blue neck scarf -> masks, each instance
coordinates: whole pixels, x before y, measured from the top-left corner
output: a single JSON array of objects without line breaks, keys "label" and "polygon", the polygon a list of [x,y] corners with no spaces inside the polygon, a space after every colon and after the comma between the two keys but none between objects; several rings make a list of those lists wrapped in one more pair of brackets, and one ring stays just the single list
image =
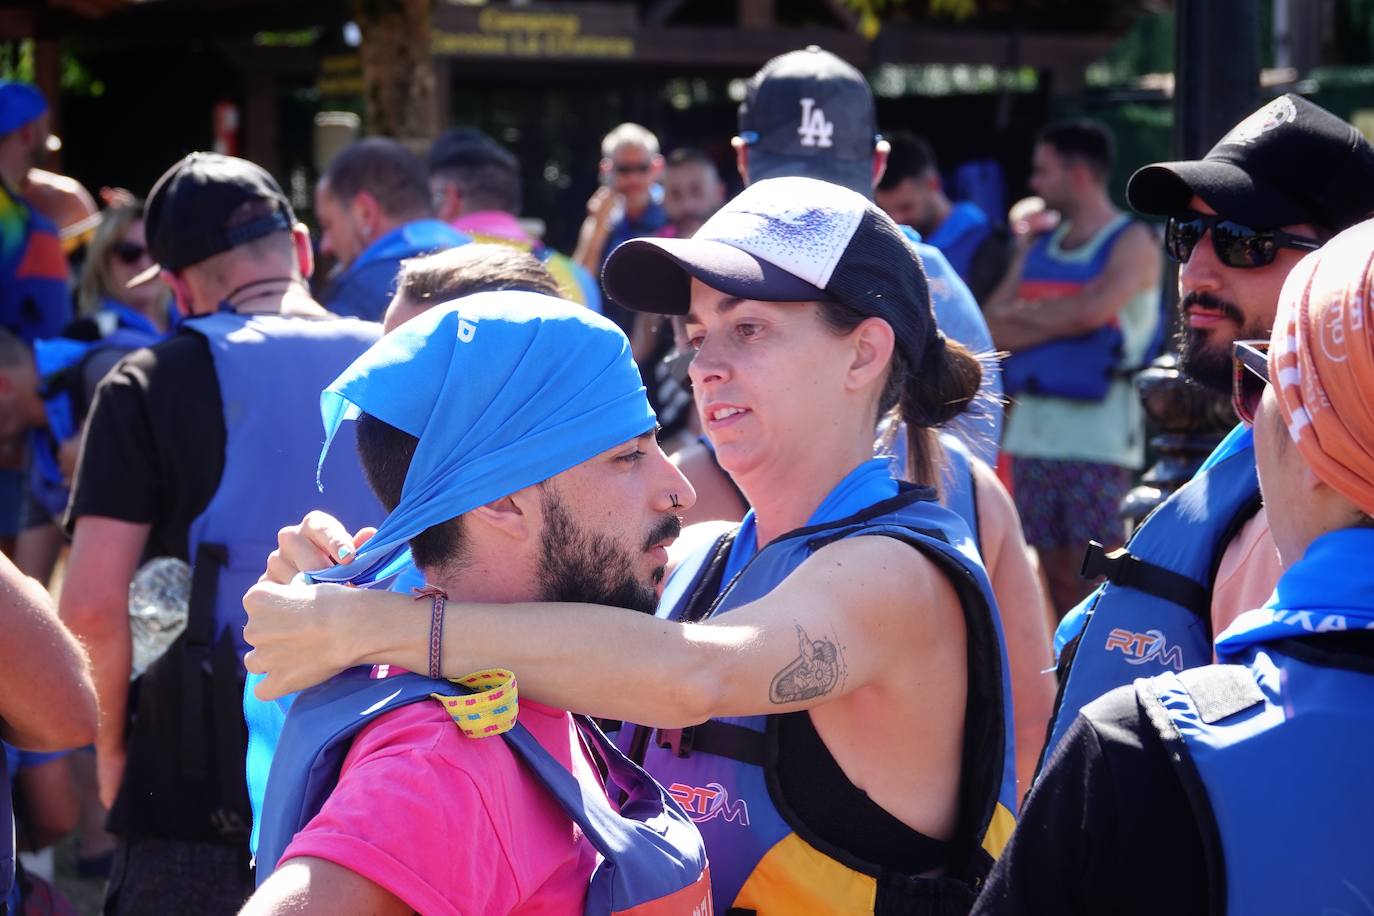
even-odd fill
[{"label": "blue neck scarf", "polygon": [[[861,463],[841,480],[830,492],[807,521],[807,527],[833,522],[855,514],[881,501],[895,497],[899,490],[897,482],[892,476],[890,458],[874,458]],[[730,582],[758,552],[755,511],[751,508],[742,521],[728,556],[722,580],[723,584]]]},{"label": "blue neck scarf", "polygon": [[1313,541],[1302,558],[1282,575],[1274,593],[1264,607],[1241,614],[1216,640],[1215,646],[1219,660],[1232,660],[1257,645],[1282,639],[1332,631],[1374,629],[1374,577],[1369,560],[1374,556],[1374,528],[1349,528],[1325,533]]},{"label": "blue neck scarf", "polygon": [[655,418],[624,334],[609,320],[564,300],[533,293],[507,291],[477,294],[429,310],[378,341],[325,390],[320,399],[326,437],[320,464],[342,422],[365,412],[419,439],[398,504],[352,563],[310,574],[317,581],[365,583],[404,566],[407,541],[430,527],[556,475],[600,453],[655,429]]}]

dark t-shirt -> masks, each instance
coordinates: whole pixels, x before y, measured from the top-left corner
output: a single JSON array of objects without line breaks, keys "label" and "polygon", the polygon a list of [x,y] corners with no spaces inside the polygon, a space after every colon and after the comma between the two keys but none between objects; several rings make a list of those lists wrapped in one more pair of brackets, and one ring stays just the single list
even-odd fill
[{"label": "dark t-shirt", "polygon": [[188,561],[188,533],[191,522],[205,510],[218,487],[223,470],[226,439],[220,392],[208,344],[200,334],[184,331],[155,346],[128,354],[109,372],[96,390],[74,479],[66,523],[69,533],[80,516],[99,516],[152,525],[145,556],[174,556]]},{"label": "dark t-shirt", "polygon": [[1192,808],[1155,729],[1137,700],[1133,685],[1114,690],[1085,707],[1056,748],[1023,807],[1014,836],[1000,856],[974,908],[974,914],[1039,914],[1111,916],[1167,914],[1182,916],[1208,913],[1208,879],[1202,840]]}]

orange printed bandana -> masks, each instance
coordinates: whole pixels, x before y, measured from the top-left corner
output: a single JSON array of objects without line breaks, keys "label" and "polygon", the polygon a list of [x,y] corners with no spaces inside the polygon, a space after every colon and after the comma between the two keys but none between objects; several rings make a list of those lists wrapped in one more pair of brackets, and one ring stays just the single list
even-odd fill
[{"label": "orange printed bandana", "polygon": [[1374,516],[1374,311],[1374,219],[1344,231],[1302,261],[1291,272],[1282,291],[1269,354],[1270,379],[1290,436],[1317,477],[1367,513]]}]

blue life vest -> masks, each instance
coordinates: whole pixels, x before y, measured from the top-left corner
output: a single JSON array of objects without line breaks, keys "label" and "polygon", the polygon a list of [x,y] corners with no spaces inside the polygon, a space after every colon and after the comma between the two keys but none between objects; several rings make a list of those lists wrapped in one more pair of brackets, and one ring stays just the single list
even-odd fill
[{"label": "blue life vest", "polygon": [[[322,508],[355,529],[385,515],[365,481],[356,455],[349,449],[332,449],[317,487],[315,473],[324,436],[318,420],[320,392],[381,335],[374,323],[353,320],[286,317],[279,315],[221,313],[185,321],[185,328],[204,337],[209,345],[222,398],[226,433],[224,469],[214,497],[189,528],[189,547],[193,568],[192,615],[187,634],[208,646],[225,634],[232,638],[236,660],[248,650],[241,633],[246,620],[240,599],[261,574],[266,557],[276,548],[277,530],[300,519],[313,508]],[[214,610],[201,616],[196,610]]]},{"label": "blue life vest", "polygon": [[[1016,803],[1010,684],[1000,629],[987,576],[962,520],[934,502],[932,490],[904,485],[898,495],[836,522],[800,528],[765,545],[717,595],[726,564],[730,535],[691,557],[666,588],[659,616],[693,621],[725,614],[772,591],[816,550],[843,537],[882,535],[908,543],[932,560],[956,587],[965,612],[969,652],[968,714],[966,718],[963,788],[947,875],[937,881],[976,883],[1011,834]],[[644,754],[643,766],[681,802],[703,833],[712,860],[715,909],[722,914],[734,907],[761,912],[871,911],[894,887],[937,882],[894,875],[820,839],[793,815],[777,781],[778,716],[757,715],[714,719],[689,729],[657,730],[625,724],[616,741],[634,757]]]},{"label": "blue life vest", "polygon": [[[1122,374],[1123,335],[1114,318],[1111,323],[1081,335],[1049,341],[1011,355],[1003,361],[1003,389],[1008,396],[1026,393],[1080,400],[1097,401],[1105,397],[1113,380]],[[1097,246],[1091,258],[1081,261],[1064,260],[1052,254],[1051,245],[1067,231],[1067,225],[1041,237],[1032,246],[1026,257],[1017,294],[1018,299],[1031,301],[1060,298],[1077,294],[1089,283],[1102,274],[1117,242],[1133,222],[1129,216],[1121,215],[1089,243]]]},{"label": "blue life vest", "polygon": [[949,214],[939,227],[925,239],[927,243],[939,249],[954,269],[966,283],[970,282],[970,273],[976,253],[993,232],[993,228],[986,214],[977,205],[967,201],[962,201],[954,204]]},{"label": "blue life vest", "polygon": [[1240,664],[1217,665],[1160,675],[1136,683],[1137,698],[1157,728],[1197,816],[1208,858],[1211,912],[1248,916],[1263,914],[1368,912],[1374,893],[1374,876],[1367,833],[1374,814],[1365,774],[1374,754],[1374,673],[1315,663],[1300,644],[1281,641],[1253,649]]},{"label": "blue life vest", "polygon": [[1204,845],[1211,887],[1210,912],[1234,914],[1343,913],[1370,912],[1374,886],[1367,836],[1374,806],[1368,787],[1369,760],[1374,757],[1374,581],[1368,562],[1374,543],[1374,529],[1354,527],[1322,532],[1307,545],[1300,560],[1286,569],[1263,607],[1240,614],[1214,642],[1221,664],[1138,682],[1135,697],[1156,729],[1189,798]]},{"label": "blue life vest", "polygon": [[[626,758],[587,717],[573,717],[580,731],[606,768],[607,780],[626,794],[618,812],[602,792],[588,790],[518,723],[502,736],[512,751],[534,774],[602,856],[591,878],[584,911],[591,916],[617,913],[654,914],[710,914],[710,881],[705,850],[699,832],[681,809],[648,774]],[[465,687],[411,673],[378,680],[370,677],[370,668],[355,668],[298,695],[287,718],[271,768],[259,835],[257,880],[260,885],[275,867],[293,837],[320,811],[336,783],[355,734],[375,718],[414,702],[429,700],[435,691],[448,696]]]},{"label": "blue life vest", "polygon": [[223,473],[213,498],[188,529],[192,576],[187,628],[174,645],[145,672],[143,692],[151,698],[174,688],[177,713],[166,713],[156,718],[177,729],[155,739],[170,742],[189,785],[215,785],[216,827],[225,838],[246,836],[250,814],[241,766],[245,743],[242,695],[245,615],[241,597],[256,582],[281,526],[295,522],[318,506],[357,528],[385,515],[364,481],[356,454],[350,449],[334,449],[323,469],[323,494],[314,477],[324,435],[319,422],[319,393],[380,336],[380,326],[366,321],[223,312],[183,322],[183,333],[198,333],[206,339],[221,393],[226,436]]},{"label": "blue life vest", "polygon": [[1210,613],[1213,580],[1225,548],[1239,527],[1253,515],[1260,503],[1251,436],[1233,442],[1229,455],[1203,469],[1150,514],[1121,550],[1105,555],[1098,544],[1090,548],[1083,570],[1090,579],[1104,574],[1108,580],[1089,598],[1083,630],[1060,656],[1059,691],[1041,766],[1084,705],[1113,689],[1165,670],[1182,671],[1212,663],[1213,641]]},{"label": "blue life vest", "polygon": [[49,516],[59,519],[66,508],[70,491],[59,464],[60,444],[80,434],[80,421],[87,410],[84,371],[87,357],[100,350],[113,348],[132,350],[152,345],[164,337],[143,316],[119,303],[110,302],[92,317],[92,323],[102,336],[94,341],[60,337],[35,340],[33,344],[35,365],[47,420],[47,427],[33,431],[30,473],[30,492]]},{"label": "blue life vest", "polygon": [[470,241],[469,237],[437,219],[422,219],[405,224],[379,237],[331,282],[325,301],[326,308],[338,315],[380,321],[396,289],[395,281],[403,260],[460,246]]}]

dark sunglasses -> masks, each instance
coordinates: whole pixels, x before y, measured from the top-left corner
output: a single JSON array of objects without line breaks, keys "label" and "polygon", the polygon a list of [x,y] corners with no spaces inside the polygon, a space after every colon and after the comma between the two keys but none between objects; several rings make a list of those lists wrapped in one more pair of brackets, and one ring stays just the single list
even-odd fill
[{"label": "dark sunglasses", "polygon": [[1233,343],[1233,374],[1232,399],[1234,410],[1241,421],[1252,426],[1265,387],[1269,384],[1268,355],[1270,344],[1269,340],[1242,340]]},{"label": "dark sunglasses", "polygon": [[637,164],[614,164],[613,169],[616,174],[624,175],[629,174],[645,174],[649,172],[652,167],[650,163],[641,163]]},{"label": "dark sunglasses", "polygon": [[137,264],[147,253],[147,248],[139,244],[125,241],[118,241],[111,247],[111,254],[125,264],[131,266]]},{"label": "dark sunglasses", "polygon": [[1307,251],[1317,250],[1323,244],[1315,238],[1298,236],[1276,229],[1256,229],[1216,215],[1193,214],[1188,216],[1170,217],[1165,234],[1165,250],[1169,257],[1178,263],[1186,263],[1204,235],[1209,232],[1217,258],[1228,267],[1244,269],[1262,267],[1273,263],[1281,247]]}]

